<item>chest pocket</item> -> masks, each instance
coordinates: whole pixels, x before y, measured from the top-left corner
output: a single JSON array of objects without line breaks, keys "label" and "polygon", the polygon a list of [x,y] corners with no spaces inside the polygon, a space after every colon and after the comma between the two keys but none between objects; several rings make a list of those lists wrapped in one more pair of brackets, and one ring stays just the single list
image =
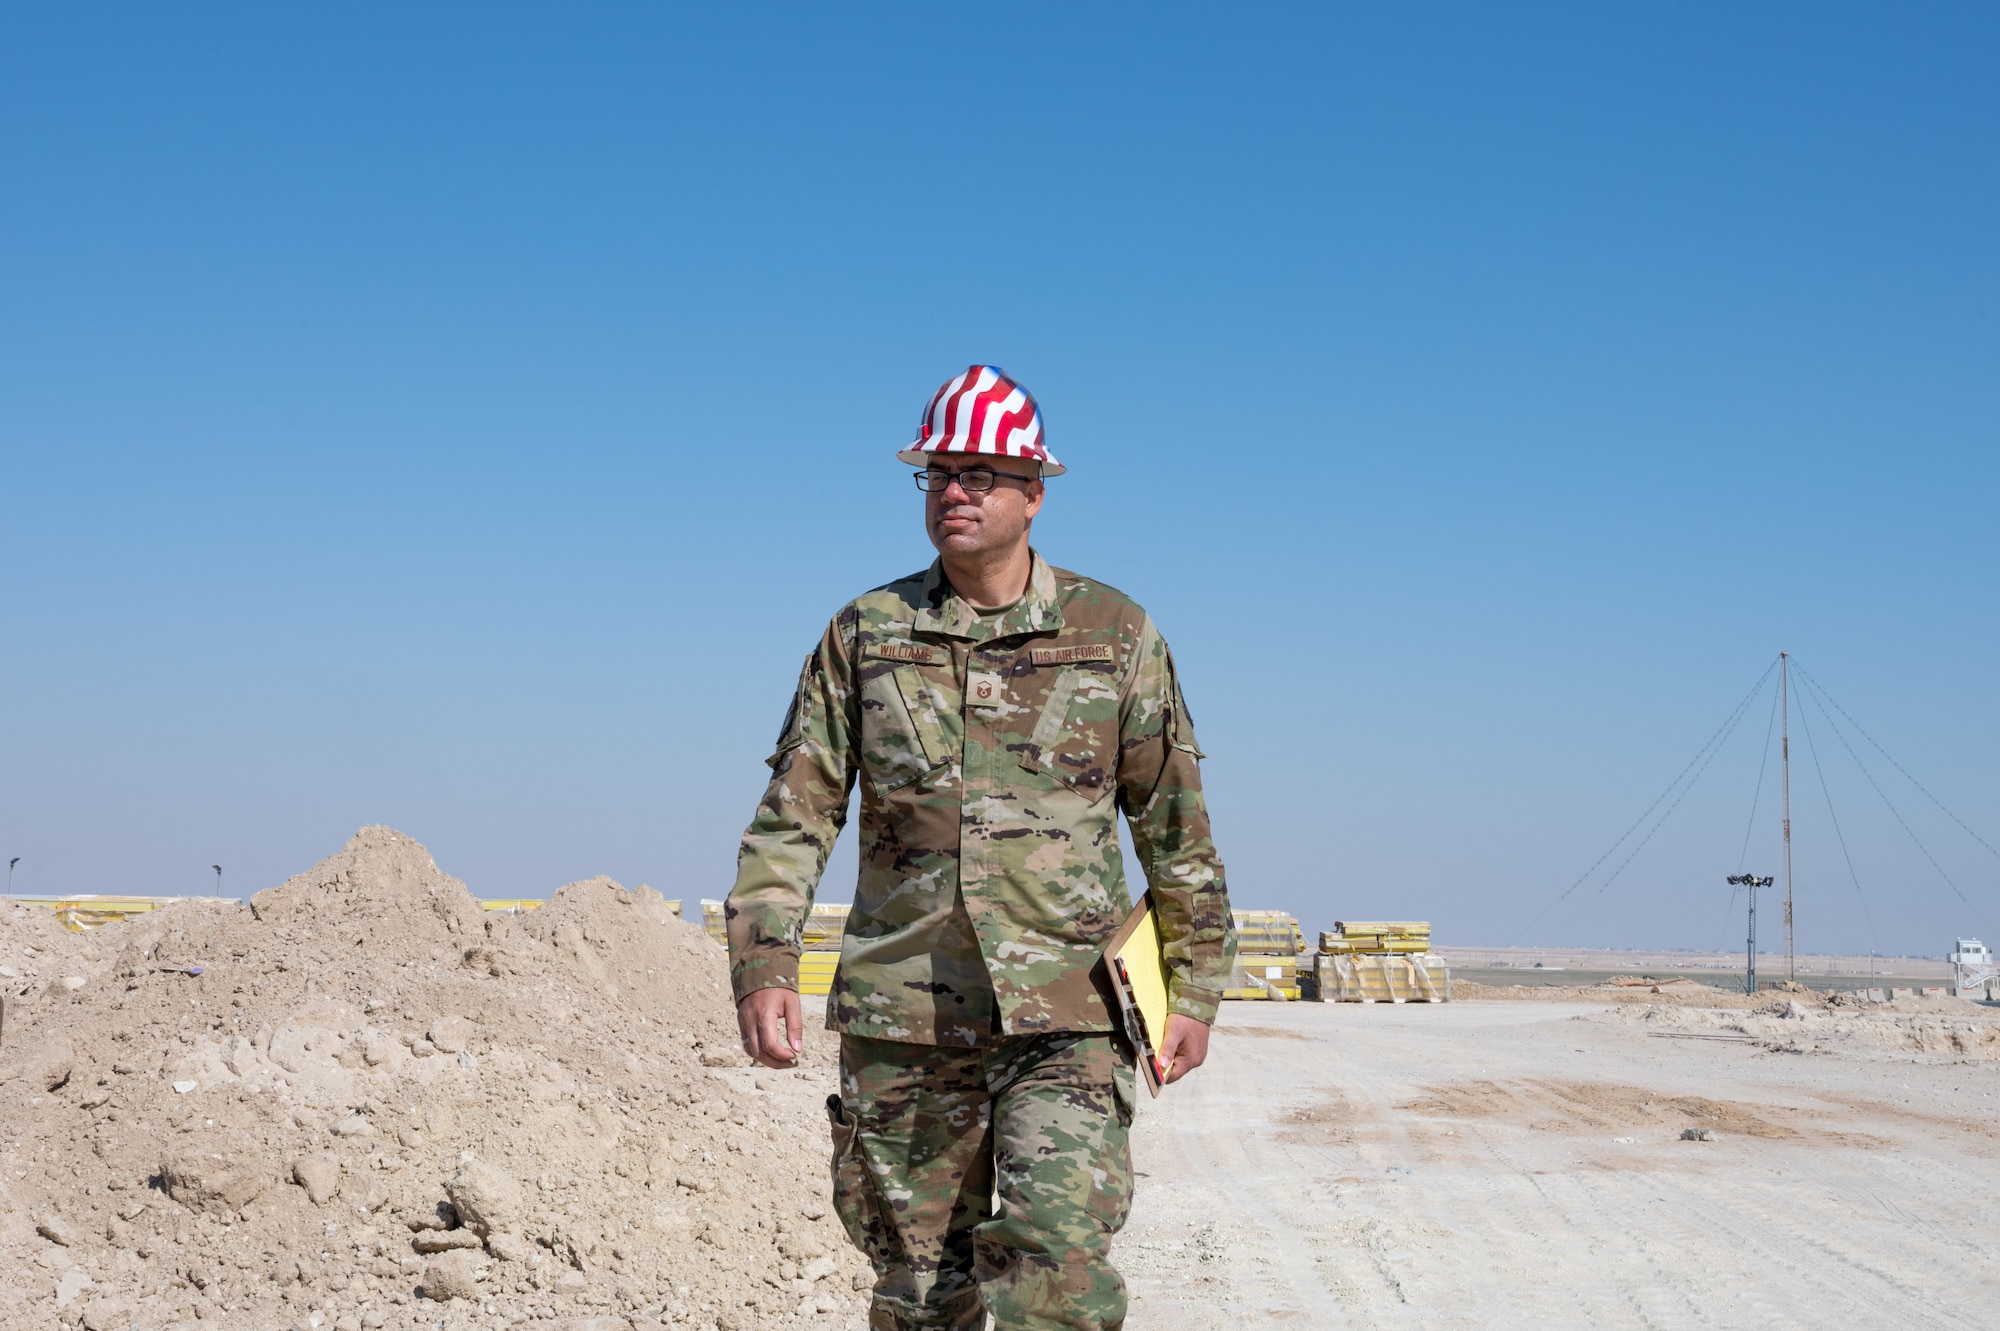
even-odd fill
[{"label": "chest pocket", "polygon": [[860,757],[864,771],[879,794],[896,790],[958,759],[963,743],[963,722],[959,712],[956,688],[949,684],[950,664],[948,654],[942,666],[922,666],[865,658],[859,686],[860,722]]},{"label": "chest pocket", "polygon": [[1113,668],[1108,664],[1096,667],[1066,666],[1056,671],[1047,696],[1025,745],[1021,746],[1021,765],[1028,770],[1046,775],[1093,802],[1115,787],[1119,736],[1119,688]]}]

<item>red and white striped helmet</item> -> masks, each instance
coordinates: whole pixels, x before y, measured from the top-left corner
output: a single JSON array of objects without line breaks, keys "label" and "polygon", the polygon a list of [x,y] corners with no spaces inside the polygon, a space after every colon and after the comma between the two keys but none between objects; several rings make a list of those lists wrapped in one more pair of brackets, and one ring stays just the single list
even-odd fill
[{"label": "red and white striped helmet", "polygon": [[936,453],[979,454],[1027,459],[1039,462],[1041,476],[1061,475],[1066,469],[1044,447],[1042,418],[1037,403],[1028,391],[995,366],[975,365],[942,385],[925,409],[917,439],[898,454],[899,460],[914,466],[925,465],[927,455]]}]

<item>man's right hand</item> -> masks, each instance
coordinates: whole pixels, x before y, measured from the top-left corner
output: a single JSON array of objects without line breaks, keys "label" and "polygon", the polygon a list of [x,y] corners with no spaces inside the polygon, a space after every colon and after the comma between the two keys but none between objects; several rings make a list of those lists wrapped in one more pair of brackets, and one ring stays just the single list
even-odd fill
[{"label": "man's right hand", "polygon": [[738,1003],[737,1014],[744,1049],[757,1063],[770,1068],[782,1070],[794,1067],[803,1050],[803,1027],[799,995],[792,989],[774,987],[756,990]]}]

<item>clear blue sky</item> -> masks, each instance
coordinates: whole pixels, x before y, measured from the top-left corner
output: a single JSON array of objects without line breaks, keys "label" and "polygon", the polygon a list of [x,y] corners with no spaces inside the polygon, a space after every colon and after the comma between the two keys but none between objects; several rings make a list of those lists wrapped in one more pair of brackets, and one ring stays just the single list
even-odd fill
[{"label": "clear blue sky", "polygon": [[[1239,903],[1334,917],[1430,917],[1447,940],[1505,942],[1583,872],[1679,770],[1783,647],[1979,835],[2000,846],[1994,492],[2000,406],[2000,20],[1990,5],[712,7],[9,5],[0,25],[0,857],[23,856],[15,890],[173,892],[270,886],[377,820],[415,835],[484,896],[529,895],[598,871],[689,898],[723,895],[800,658],[844,599],[928,562],[917,497],[893,458],[937,382],[976,359],[1002,364],[1036,391],[1063,460],[1037,540],[1050,557],[1138,596],[1176,645],[1203,743],[1216,830]],[[2000,932],[2000,863],[1876,761],[1887,792],[1940,864],[1929,865],[1827,733],[1817,743],[1862,891],[1857,896],[1794,720],[1801,948],[1940,953],[1956,932]],[[1739,868],[1768,694],[1664,828],[1601,895],[1602,870],[1524,941],[1706,948],[1741,938],[1721,877]],[[1748,867],[1776,871],[1768,784]],[[826,898],[850,895],[852,848],[837,857]]]}]

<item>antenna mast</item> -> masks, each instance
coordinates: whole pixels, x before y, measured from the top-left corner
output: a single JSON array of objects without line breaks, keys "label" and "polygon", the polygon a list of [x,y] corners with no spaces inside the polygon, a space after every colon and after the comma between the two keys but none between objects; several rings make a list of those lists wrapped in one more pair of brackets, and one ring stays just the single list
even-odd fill
[{"label": "antenna mast", "polygon": [[1796,982],[1794,934],[1792,848],[1789,790],[1789,738],[1788,653],[1781,650],[1781,711],[1783,716],[1781,738],[1783,868],[1784,880],[1784,907],[1783,912],[1788,980]]}]

